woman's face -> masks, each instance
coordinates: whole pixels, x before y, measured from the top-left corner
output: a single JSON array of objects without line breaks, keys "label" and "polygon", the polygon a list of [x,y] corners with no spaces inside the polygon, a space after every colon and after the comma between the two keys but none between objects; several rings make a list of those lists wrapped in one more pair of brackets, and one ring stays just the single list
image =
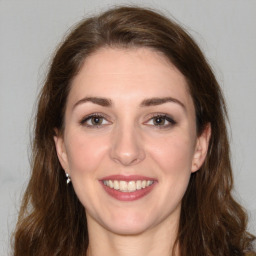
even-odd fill
[{"label": "woman's face", "polygon": [[74,78],[67,102],[65,116],[65,127],[63,135],[54,138],[59,159],[65,171],[70,175],[74,189],[79,199],[85,208],[89,227],[97,226],[119,234],[137,234],[165,224],[166,222],[178,224],[182,198],[186,190],[191,174],[199,169],[205,157],[209,136],[209,128],[198,138],[196,134],[195,109],[184,76],[164,56],[148,48],[130,49],[103,48],[87,58],[78,75]]}]

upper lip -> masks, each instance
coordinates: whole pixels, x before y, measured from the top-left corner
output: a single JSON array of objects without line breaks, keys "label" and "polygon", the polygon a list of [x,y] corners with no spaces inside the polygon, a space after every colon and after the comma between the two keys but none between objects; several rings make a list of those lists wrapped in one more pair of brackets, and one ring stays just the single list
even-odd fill
[{"label": "upper lip", "polygon": [[115,180],[130,181],[145,180],[156,181],[156,179],[151,177],[144,176],[138,175],[109,175],[111,176],[107,176],[100,179],[101,181],[106,180]]}]

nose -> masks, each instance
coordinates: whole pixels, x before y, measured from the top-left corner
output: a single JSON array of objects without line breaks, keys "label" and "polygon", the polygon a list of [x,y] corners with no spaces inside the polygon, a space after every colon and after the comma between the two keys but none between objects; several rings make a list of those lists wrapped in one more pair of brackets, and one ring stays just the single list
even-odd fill
[{"label": "nose", "polygon": [[130,127],[122,128],[120,127],[115,130],[113,135],[112,146],[110,152],[110,156],[112,160],[125,166],[129,166],[132,165],[137,164],[142,161],[145,157],[145,151],[144,153],[143,143],[138,131],[136,131],[134,127]]}]

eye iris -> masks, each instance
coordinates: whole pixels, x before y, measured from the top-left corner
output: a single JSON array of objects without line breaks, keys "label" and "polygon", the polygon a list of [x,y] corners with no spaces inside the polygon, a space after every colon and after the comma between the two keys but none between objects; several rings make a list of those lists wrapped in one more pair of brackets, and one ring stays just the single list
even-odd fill
[{"label": "eye iris", "polygon": [[154,117],[153,123],[154,121],[154,125],[164,125],[165,121],[165,118],[161,117],[156,117],[155,119]]},{"label": "eye iris", "polygon": [[101,117],[93,117],[91,121],[93,125],[100,125],[102,122],[103,121]]}]

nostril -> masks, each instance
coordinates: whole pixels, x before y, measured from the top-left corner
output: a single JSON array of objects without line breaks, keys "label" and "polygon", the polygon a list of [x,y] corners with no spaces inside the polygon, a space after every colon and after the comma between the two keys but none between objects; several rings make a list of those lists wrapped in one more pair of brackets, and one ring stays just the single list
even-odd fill
[{"label": "nostril", "polygon": [[116,162],[120,163],[125,166],[126,166],[138,163],[140,161],[139,154],[122,154],[118,153],[120,154],[114,154],[112,157],[112,159]]}]

